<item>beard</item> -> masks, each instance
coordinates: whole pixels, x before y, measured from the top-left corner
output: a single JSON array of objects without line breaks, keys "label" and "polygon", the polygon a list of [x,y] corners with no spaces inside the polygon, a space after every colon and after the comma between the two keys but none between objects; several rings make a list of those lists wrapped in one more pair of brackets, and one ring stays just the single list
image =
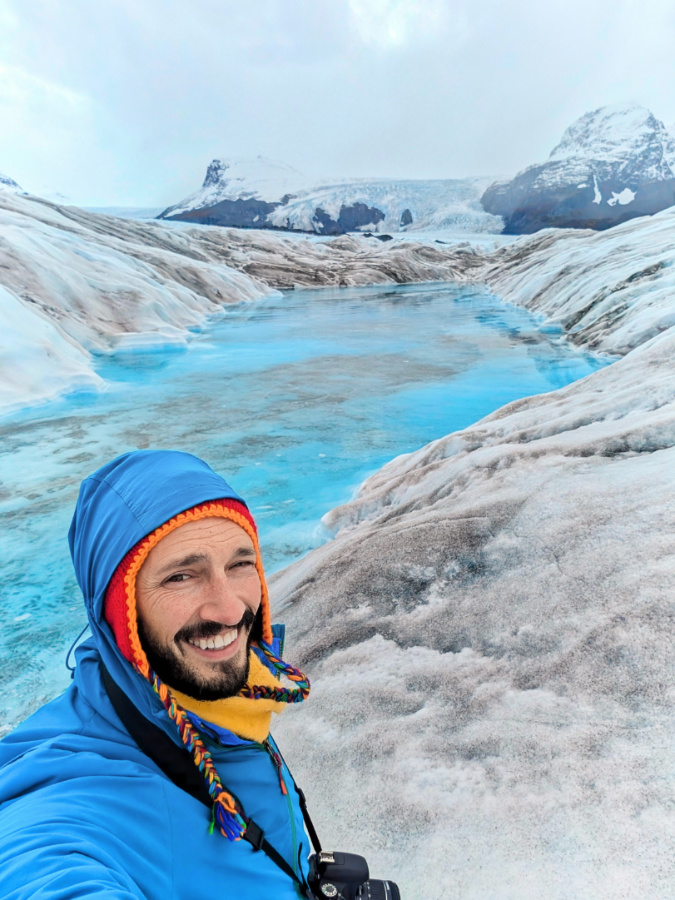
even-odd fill
[{"label": "beard", "polygon": [[[250,647],[258,632],[258,617],[248,608],[237,626],[241,636],[247,634],[244,658],[229,659],[208,664],[212,674],[207,677],[182,656],[180,650],[162,645],[148,632],[139,617],[138,631],[141,644],[151,668],[167,686],[200,701],[211,701],[236,696],[248,681]],[[214,636],[222,630],[224,624],[206,621],[180,630],[173,639],[177,649],[183,641],[196,638],[206,638]]]}]

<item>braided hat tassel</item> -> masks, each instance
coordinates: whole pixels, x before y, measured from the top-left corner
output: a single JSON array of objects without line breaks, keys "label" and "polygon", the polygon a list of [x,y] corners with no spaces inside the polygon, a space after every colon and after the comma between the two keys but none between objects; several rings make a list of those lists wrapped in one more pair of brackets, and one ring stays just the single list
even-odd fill
[{"label": "braided hat tassel", "polygon": [[274,655],[271,647],[262,640],[256,643],[280,675],[284,675],[291,681],[297,684],[297,688],[274,687],[257,685],[245,686],[239,691],[238,696],[246,697],[252,699],[270,699],[286,703],[298,703],[306,699],[310,691],[310,683],[307,677],[299,670]]},{"label": "braided hat tassel", "polygon": [[[192,755],[195,764],[203,776],[210,796],[213,801],[212,821],[209,831],[217,824],[222,835],[232,841],[239,841],[247,829],[247,823],[243,817],[235,799],[223,785],[217,771],[211,754],[204,744],[199,733],[184,710],[175,700],[167,687],[151,669],[147,675],[154,690],[159,697],[169,716],[176,725],[183,743]],[[260,641],[259,646],[278,672],[298,684],[297,688],[257,686],[244,686],[237,695],[254,699],[264,698],[289,703],[301,703],[310,693],[310,682],[303,673],[274,655],[270,646]]]},{"label": "braided hat tassel", "polygon": [[238,810],[235,799],[223,786],[210,753],[184,710],[175,701],[167,687],[154,672],[151,672],[151,684],[162,702],[169,716],[177,726],[181,739],[186,747],[191,753],[195,764],[203,776],[208,790],[213,802],[213,819],[210,831],[215,821],[223,835],[231,841],[240,840],[246,830],[247,824]]},{"label": "braided hat tassel", "polygon": [[257,644],[278,674],[285,676],[298,687],[245,685],[236,696],[254,699],[269,699],[284,703],[301,703],[309,694],[311,684],[304,674],[275,655],[271,646],[273,637],[268,593],[263,570],[255,523],[246,506],[236,500],[226,498],[200,504],[177,515],[148,535],[132,548],[118,566],[106,591],[104,614],[122,654],[142,677],[149,681],[177,728],[183,743],[190,752],[195,764],[203,776],[213,804],[210,831],[217,825],[221,833],[231,841],[240,840],[248,827],[243,812],[221,781],[210,753],[184,709],[176,702],[169,689],[152,670],[142,647],[138,631],[136,600],[136,577],[149,553],[167,534],[186,523],[209,517],[230,519],[250,536],[256,552],[256,565],[261,585],[261,621],[263,638]]}]

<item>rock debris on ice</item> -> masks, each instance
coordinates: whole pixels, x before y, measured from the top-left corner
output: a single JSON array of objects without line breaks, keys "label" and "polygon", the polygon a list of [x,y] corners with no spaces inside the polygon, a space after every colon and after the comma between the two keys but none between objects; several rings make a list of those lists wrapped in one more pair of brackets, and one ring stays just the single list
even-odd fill
[{"label": "rock debris on ice", "polygon": [[29,326],[21,334],[26,357],[43,353],[45,320],[56,333],[59,345],[68,343],[74,356],[57,353],[37,369],[35,379],[13,379],[0,397],[0,408],[44,399],[65,389],[70,376],[74,386],[81,384],[86,372],[91,383],[97,380],[90,366],[91,351],[112,351],[121,343],[186,341],[187,332],[226,304],[256,300],[276,289],[291,289],[296,286],[353,285],[470,278],[483,259],[469,248],[444,248],[408,242],[394,245],[345,236],[324,243],[260,232],[125,220],[0,191],[0,284],[6,289],[0,297],[0,316],[15,319],[18,304],[23,307],[23,321],[36,318],[35,347]]},{"label": "rock debris on ice", "polygon": [[675,209],[601,233],[545,232],[497,251],[483,274],[497,294],[555,320],[579,344],[622,356],[617,362],[559,391],[514,402],[477,423],[390,462],[362,485],[354,500],[324,517],[336,538],[272,578],[273,599],[292,635],[294,658],[313,678],[314,693],[306,708],[290,711],[275,730],[311,802],[320,832],[328,845],[366,853],[373,873],[400,881],[404,896],[421,900],[453,896],[468,900],[609,900],[671,897],[675,876],[674,764],[675,402]]}]

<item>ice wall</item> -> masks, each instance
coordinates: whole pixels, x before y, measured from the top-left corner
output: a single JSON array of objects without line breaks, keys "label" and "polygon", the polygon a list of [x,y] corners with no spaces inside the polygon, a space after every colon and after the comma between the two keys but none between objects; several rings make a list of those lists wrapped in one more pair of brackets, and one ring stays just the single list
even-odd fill
[{"label": "ice wall", "polygon": [[273,578],[274,608],[289,627],[289,657],[307,670],[315,685],[309,703],[284,715],[275,731],[309,798],[325,845],[366,853],[376,876],[400,880],[406,898],[481,900],[670,898],[675,881],[673,791],[675,530],[675,322],[673,214],[667,213],[603,233],[546,233],[501,250],[486,277],[504,297],[555,317],[579,342],[626,355],[611,366],[557,392],[514,402],[469,428],[394,460],[363,484],[353,502],[335,510],[324,519],[336,538]]}]

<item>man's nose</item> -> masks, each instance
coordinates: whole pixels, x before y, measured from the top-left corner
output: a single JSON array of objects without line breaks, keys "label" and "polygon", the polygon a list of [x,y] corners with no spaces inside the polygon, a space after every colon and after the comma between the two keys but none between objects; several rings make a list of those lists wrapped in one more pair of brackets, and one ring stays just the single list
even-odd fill
[{"label": "man's nose", "polygon": [[246,609],[246,603],[238,596],[226,571],[215,572],[204,586],[202,600],[198,610],[200,617],[205,620],[216,621],[228,625],[235,625],[239,623]]}]

